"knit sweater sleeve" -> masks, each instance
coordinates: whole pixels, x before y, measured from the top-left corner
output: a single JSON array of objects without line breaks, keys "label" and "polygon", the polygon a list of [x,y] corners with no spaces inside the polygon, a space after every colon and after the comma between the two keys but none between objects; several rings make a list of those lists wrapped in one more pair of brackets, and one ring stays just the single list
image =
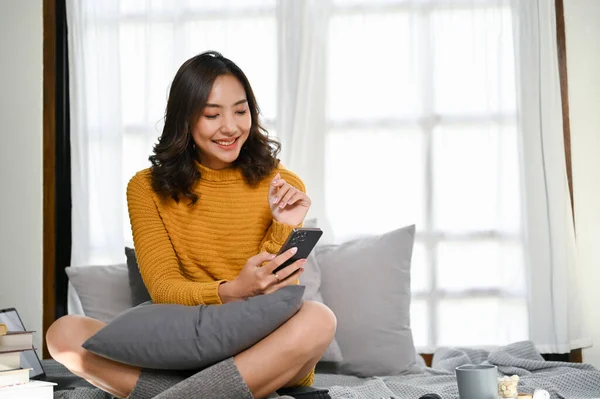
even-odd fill
[{"label": "knit sweater sleeve", "polygon": [[[273,219],[271,224],[264,237],[261,243],[260,252],[264,251],[275,254],[278,252],[285,242],[289,235],[295,227],[301,227],[301,224],[293,226],[281,223]],[[288,183],[297,188],[302,192],[306,192],[305,186],[302,180],[295,174],[281,167],[278,171],[285,180]]]},{"label": "knit sweater sleeve", "polygon": [[127,187],[127,202],[135,249],[141,275],[154,303],[171,303],[191,306],[201,304],[222,304],[218,293],[219,286],[224,280],[217,281],[195,282],[188,280],[180,271],[178,259],[157,207],[151,186],[149,173],[140,172],[131,179]]}]

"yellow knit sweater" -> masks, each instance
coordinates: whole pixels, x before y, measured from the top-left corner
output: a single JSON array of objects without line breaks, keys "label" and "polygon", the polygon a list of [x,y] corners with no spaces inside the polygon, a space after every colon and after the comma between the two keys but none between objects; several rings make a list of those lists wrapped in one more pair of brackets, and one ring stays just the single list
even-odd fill
[{"label": "yellow knit sweater", "polygon": [[[270,182],[278,172],[290,184],[304,192],[305,186],[298,176],[280,166],[255,187],[246,184],[239,169],[212,170],[197,163],[202,176],[194,189],[200,198],[194,206],[189,206],[189,201],[183,200],[178,203],[171,199],[164,199],[152,190],[150,169],[139,171],[130,181],[127,188],[127,200],[136,254],[141,274],[154,303],[170,303],[186,305],[210,304],[222,304],[218,291],[219,284],[236,278],[249,258],[263,251],[277,253],[294,227],[277,222],[272,217],[268,201]],[[297,385],[311,385],[314,378],[314,370],[301,380]]]},{"label": "yellow knit sweater", "polygon": [[263,251],[277,253],[294,227],[273,220],[268,202],[269,184],[277,172],[289,183],[301,190],[305,190],[303,182],[292,172],[280,167],[255,187],[246,184],[239,169],[211,170],[197,163],[202,176],[194,189],[200,198],[193,207],[184,199],[178,203],[171,199],[164,199],[152,190],[150,169],[139,171],[130,181],[127,188],[127,199],[137,259],[143,279],[154,302],[190,305],[222,303],[218,294],[218,286],[237,277],[249,258]]}]

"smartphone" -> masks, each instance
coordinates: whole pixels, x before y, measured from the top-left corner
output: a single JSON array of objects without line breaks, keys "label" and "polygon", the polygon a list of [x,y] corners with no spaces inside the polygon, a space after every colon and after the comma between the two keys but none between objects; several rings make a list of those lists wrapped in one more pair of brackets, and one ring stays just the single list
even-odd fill
[{"label": "smartphone", "polygon": [[289,259],[272,272],[275,273],[300,259],[306,259],[316,245],[323,233],[321,229],[317,228],[294,228],[281,248],[278,254],[279,255],[292,248],[297,247],[297,252]]}]

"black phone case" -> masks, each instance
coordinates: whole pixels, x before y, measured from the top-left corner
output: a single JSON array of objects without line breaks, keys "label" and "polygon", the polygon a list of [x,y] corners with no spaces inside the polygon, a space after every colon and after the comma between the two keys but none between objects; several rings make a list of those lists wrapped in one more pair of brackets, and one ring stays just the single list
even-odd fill
[{"label": "black phone case", "polygon": [[312,387],[296,386],[298,387],[282,388],[277,390],[277,394],[282,396],[287,395],[297,399],[331,399],[331,396],[328,394],[329,390],[325,389],[320,389]]},{"label": "black phone case", "polygon": [[272,272],[275,273],[300,259],[306,259],[314,248],[323,233],[321,229],[317,228],[295,228],[290,234],[278,254],[282,253],[293,247],[297,247],[298,250],[294,256],[285,262]]}]

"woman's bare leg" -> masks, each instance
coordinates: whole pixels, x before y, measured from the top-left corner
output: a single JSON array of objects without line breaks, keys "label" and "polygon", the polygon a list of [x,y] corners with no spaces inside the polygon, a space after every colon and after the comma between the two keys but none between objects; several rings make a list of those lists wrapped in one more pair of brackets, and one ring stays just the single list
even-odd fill
[{"label": "woman's bare leg", "polygon": [[300,370],[289,382],[284,385],[284,387],[291,387],[295,386],[311,372],[314,368],[317,363],[321,358],[326,348],[324,348],[322,352],[318,355],[309,360]]},{"label": "woman's bare leg", "polygon": [[234,357],[234,361],[250,390],[256,398],[261,398],[286,385],[292,385],[303,378],[309,373],[320,358],[335,335],[336,321],[334,314],[323,304],[316,302],[306,302],[297,314],[270,335],[252,347]]},{"label": "woman's bare leg", "polygon": [[91,318],[74,315],[67,315],[54,322],[49,329],[46,336],[46,341],[50,355],[58,362],[62,364],[75,374],[87,380],[92,384],[116,397],[124,398],[128,396],[138,381],[141,370],[135,367],[116,362],[97,355],[84,349],[82,345],[85,341],[106,325],[105,323]]},{"label": "woman's bare leg", "polygon": [[[304,377],[310,372],[333,338],[336,324],[335,316],[326,306],[313,302],[306,302],[300,311],[270,335],[252,347],[234,357],[234,361],[242,377],[255,397],[262,398],[285,385],[292,385]],[[138,368],[112,361],[94,354],[80,346],[106,324],[100,321],[80,316],[65,316],[54,323],[48,331],[46,338],[49,351],[53,358],[64,365],[75,374],[87,380],[92,384],[117,397],[126,398],[136,385],[142,370]]]}]

